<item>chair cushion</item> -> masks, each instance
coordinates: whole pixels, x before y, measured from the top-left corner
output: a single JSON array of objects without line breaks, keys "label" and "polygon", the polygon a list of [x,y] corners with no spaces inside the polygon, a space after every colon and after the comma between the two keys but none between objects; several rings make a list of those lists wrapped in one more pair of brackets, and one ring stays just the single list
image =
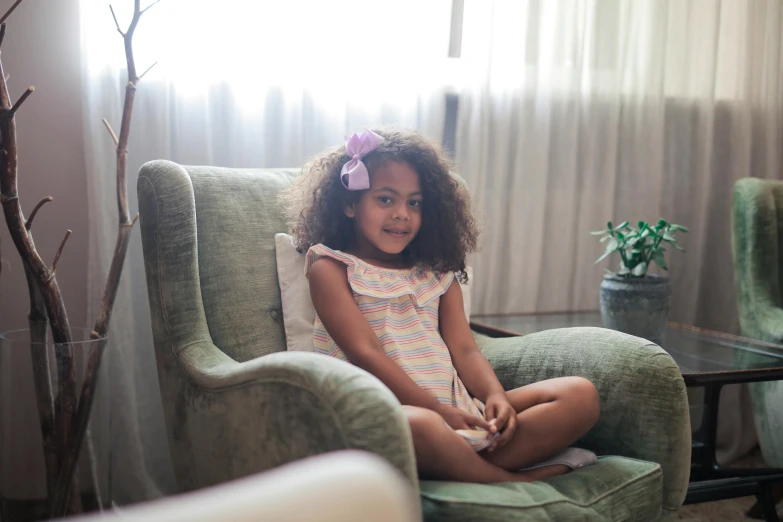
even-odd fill
[{"label": "chair cushion", "polygon": [[659,464],[616,456],[601,457],[596,465],[543,481],[528,483],[509,483],[482,485],[455,482],[421,481],[421,494],[424,517],[427,522],[464,522],[480,520],[486,522],[534,521],[538,522],[571,520],[590,521],[619,520],[646,521],[655,520],[661,512],[662,472]]}]

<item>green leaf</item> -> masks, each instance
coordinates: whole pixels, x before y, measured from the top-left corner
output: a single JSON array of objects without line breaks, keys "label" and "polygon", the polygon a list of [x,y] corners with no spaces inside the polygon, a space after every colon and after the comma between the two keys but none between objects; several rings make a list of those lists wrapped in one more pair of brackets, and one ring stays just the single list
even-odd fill
[{"label": "green leaf", "polygon": [[607,229],[613,229],[612,223],[613,222],[609,221],[607,223]]},{"label": "green leaf", "polygon": [[668,233],[669,232],[664,232],[663,236],[663,240],[668,242],[672,243],[676,241],[675,237]]},{"label": "green leaf", "polygon": [[625,235],[621,232],[617,231],[619,232],[616,232],[617,236],[618,239],[622,242],[624,242],[625,238]]},{"label": "green leaf", "polygon": [[629,223],[628,221],[625,221],[613,229],[616,231],[620,230],[626,227]]},{"label": "green leaf", "polygon": [[661,250],[657,250],[653,255],[652,260],[659,266],[664,270],[668,270],[668,268],[662,251]]},{"label": "green leaf", "polygon": [[611,254],[617,250],[619,245],[616,239],[612,238],[610,242],[607,244],[606,249],[604,253],[595,263],[596,264],[602,261]]},{"label": "green leaf", "polygon": [[645,228],[641,233],[641,237],[644,238],[649,236],[651,232],[652,231],[648,228]]},{"label": "green leaf", "polygon": [[640,277],[645,275],[647,271],[647,264],[643,261],[634,266],[632,273],[635,276]]},{"label": "green leaf", "polygon": [[689,232],[689,229],[685,227],[680,225],[679,225],[674,224],[670,225],[670,228],[675,231]]},{"label": "green leaf", "polygon": [[612,251],[608,251],[603,254],[596,260],[594,264],[598,264],[599,263],[605,259],[612,253],[614,253]]},{"label": "green leaf", "polygon": [[641,229],[645,228],[647,225],[645,222],[640,220],[637,223],[638,228]]},{"label": "green leaf", "polygon": [[612,237],[613,236],[605,235],[607,236],[602,237],[599,242],[603,243],[604,242]]},{"label": "green leaf", "polygon": [[593,231],[589,232],[590,235],[597,236],[605,234],[607,234],[607,232],[606,230],[602,230],[600,231]]},{"label": "green leaf", "polygon": [[685,249],[681,247],[675,242],[670,242],[671,245],[675,248],[680,251],[685,251]]},{"label": "green leaf", "polygon": [[661,218],[660,220],[659,218],[658,224],[659,226],[664,227],[668,225],[668,222]]},{"label": "green leaf", "polygon": [[630,271],[626,266],[621,264],[620,267],[619,271],[616,273],[619,275],[626,275],[630,273]]}]

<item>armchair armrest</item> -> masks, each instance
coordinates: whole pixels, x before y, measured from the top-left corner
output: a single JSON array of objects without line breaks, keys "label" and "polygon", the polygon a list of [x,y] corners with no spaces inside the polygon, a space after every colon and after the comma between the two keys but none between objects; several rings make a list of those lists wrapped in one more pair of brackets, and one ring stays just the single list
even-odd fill
[{"label": "armchair armrest", "polygon": [[685,499],[690,469],[691,435],[689,411],[685,385],[678,366],[665,351],[649,341],[607,329],[580,327],[551,330],[518,337],[495,339],[475,334],[478,345],[494,368],[504,388],[511,389],[542,380],[563,376],[580,376],[589,379],[597,387],[601,401],[601,416],[595,427],[578,443],[600,454],[613,454],[660,463],[663,473],[663,509],[675,512]]},{"label": "armchair armrest", "polygon": [[365,450],[381,456],[402,472],[418,493],[418,483],[412,441],[405,416],[392,392],[372,375],[343,361],[319,354],[296,352],[279,352],[241,363],[233,360],[207,340],[187,345],[178,351],[177,358],[190,383],[187,392],[183,426],[187,429],[194,456],[198,456],[195,473],[203,475],[191,478],[199,486],[209,485],[262,471],[316,454],[346,449]]}]

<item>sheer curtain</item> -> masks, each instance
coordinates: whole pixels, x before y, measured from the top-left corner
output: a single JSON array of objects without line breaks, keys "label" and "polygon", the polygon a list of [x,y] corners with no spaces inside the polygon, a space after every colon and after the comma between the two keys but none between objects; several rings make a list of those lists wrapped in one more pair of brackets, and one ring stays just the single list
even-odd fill
[{"label": "sheer curtain", "polygon": [[688,252],[669,254],[673,293],[672,320],[723,330],[737,330],[730,242],[729,203],[733,180],[744,176],[781,177],[781,107],[783,103],[783,4],[776,0],[531,0],[524,2],[466,2],[459,73],[459,118],[457,130],[457,159],[485,214],[484,250],[474,260],[478,285],[474,313],[595,309],[604,266],[593,266],[604,248],[587,232],[603,227],[607,221],[667,219],[691,228],[681,239]]},{"label": "sheer curtain", "polygon": [[[271,2],[165,0],[143,15],[133,40],[138,71],[160,61],[138,85],[129,146],[128,177],[130,208],[138,208],[135,195],[136,172],[145,161],[162,158],[185,164],[207,164],[232,167],[296,167],[324,148],[342,143],[342,135],[373,125],[397,125],[416,129],[437,139],[442,135],[446,94],[440,78],[447,61],[451,1],[440,0],[423,3],[411,0],[380,4],[347,0],[324,2],[303,1]],[[122,503],[154,497],[174,491],[156,373],[140,241],[137,228],[133,235],[112,322],[115,355],[111,360],[114,424],[112,432],[115,501]],[[81,0],[81,25],[85,92],[85,127],[91,231],[89,304],[92,311],[99,305],[101,287],[113,248],[116,225],[113,143],[100,122],[103,116],[118,130],[126,76],[124,52],[106,1]],[[132,12],[132,0],[116,0],[113,5],[122,28],[126,28]]]},{"label": "sheer curtain", "polygon": [[[588,231],[602,228],[608,222],[666,219],[691,228],[682,238],[686,253],[667,253],[673,289],[671,320],[729,332],[738,331],[730,238],[730,201],[733,182],[741,177],[781,178],[781,107],[783,103],[783,4],[775,0],[530,0],[465,3],[462,50],[456,87],[459,99],[456,157],[485,217],[483,251],[472,259],[476,280],[473,313],[508,313],[597,309],[599,284],[606,265],[593,265],[603,248]],[[741,389],[724,392],[721,435],[724,460],[742,454],[756,441]]]}]

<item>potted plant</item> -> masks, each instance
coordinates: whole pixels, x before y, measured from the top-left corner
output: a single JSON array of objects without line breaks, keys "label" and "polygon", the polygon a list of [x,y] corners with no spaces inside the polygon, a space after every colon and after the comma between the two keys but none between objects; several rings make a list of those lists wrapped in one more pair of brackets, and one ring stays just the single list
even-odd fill
[{"label": "potted plant", "polygon": [[600,306],[603,323],[606,327],[655,341],[661,340],[669,312],[671,289],[668,277],[647,272],[653,262],[663,269],[668,270],[665,260],[666,244],[682,251],[675,238],[676,231],[688,232],[688,228],[661,219],[654,226],[642,221],[638,221],[638,228],[631,227],[627,221],[617,226],[608,221],[606,230],[594,231],[592,235],[603,236],[600,241],[607,242],[605,253],[595,262],[599,263],[615,252],[619,253],[621,260],[617,273],[607,270],[600,287]]}]

